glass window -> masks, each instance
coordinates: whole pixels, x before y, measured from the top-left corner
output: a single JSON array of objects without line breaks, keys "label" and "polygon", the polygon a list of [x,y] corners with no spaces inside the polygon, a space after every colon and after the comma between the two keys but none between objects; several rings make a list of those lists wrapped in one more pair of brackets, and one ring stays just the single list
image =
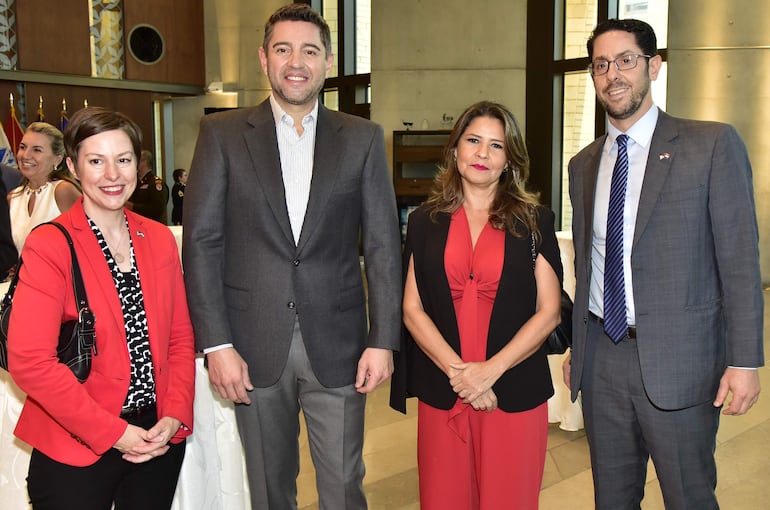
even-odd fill
[{"label": "glass window", "polygon": [[564,38],[563,59],[571,59],[583,57],[587,56],[586,42],[597,22],[598,6],[597,2],[590,2],[574,0],[566,0],[565,7]]},{"label": "glass window", "polygon": [[324,89],[323,94],[322,103],[328,108],[332,110],[339,110],[339,93],[337,89]]},{"label": "glass window", "polygon": [[647,22],[655,31],[659,49],[667,47],[668,17],[668,0],[618,0],[618,18],[635,18]]},{"label": "glass window", "polygon": [[356,36],[355,55],[355,73],[360,74],[371,73],[371,0],[356,0],[355,7],[355,32]]},{"label": "glass window", "polygon": [[369,95],[371,60],[371,0],[311,0],[310,5],[322,14],[330,28],[334,58],[332,70],[327,78],[322,99],[326,107],[369,118],[370,114],[370,100]]},{"label": "glass window", "polygon": [[562,143],[561,199],[562,207],[562,228],[567,229],[571,224],[571,207],[568,192],[568,179],[567,166],[570,158],[595,139],[596,102],[594,90],[589,72],[580,72],[566,73],[564,77],[563,132]]},{"label": "glass window", "polygon": [[332,46],[331,50],[335,57],[332,68],[328,77],[335,77],[339,76],[339,62],[342,57],[339,51],[339,10],[336,1],[323,1],[322,15],[328,24],[330,29]]},{"label": "glass window", "polygon": [[[596,138],[606,131],[600,119],[597,125],[596,114],[605,115],[601,109],[597,110],[594,90],[590,74],[583,69],[587,53],[585,44],[598,20],[601,1],[567,0],[563,3],[564,9],[563,21],[557,18],[554,22],[564,24],[560,28],[557,24],[555,34],[563,33],[563,43],[555,44],[556,61],[564,71],[557,79],[556,83],[561,85],[562,100],[561,126],[554,125],[554,133],[561,133],[561,152],[557,155],[562,159],[552,166],[560,169],[559,185],[552,188],[560,192],[551,199],[554,205],[560,202],[560,216],[562,229],[569,229],[571,225],[572,210],[568,194],[568,176],[567,169],[570,158]],[[642,20],[650,24],[656,32],[659,51],[667,46],[668,0],[610,0],[607,4],[610,17],[633,18]],[[657,80],[651,84],[653,100],[662,110],[666,109],[667,63],[664,62]],[[563,60],[558,58],[560,51],[564,56]],[[558,7],[562,2],[555,0]]]}]

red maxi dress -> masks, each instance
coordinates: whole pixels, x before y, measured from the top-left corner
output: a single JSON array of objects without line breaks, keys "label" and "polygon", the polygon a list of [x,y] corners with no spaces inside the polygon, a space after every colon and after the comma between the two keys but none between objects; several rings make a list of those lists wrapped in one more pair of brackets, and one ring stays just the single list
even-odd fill
[{"label": "red maxi dress", "polygon": [[[422,402],[418,403],[418,463],[421,510],[490,510],[511,509],[516,510],[537,509],[544,467],[547,439],[547,403],[525,412],[509,413],[496,409],[492,412],[478,411],[458,399],[453,408],[449,410],[437,409]],[[503,265],[506,234],[487,223],[473,246],[467,217],[462,207],[452,215],[445,252],[445,268],[457,318],[462,358],[466,363],[487,360],[486,348],[490,319]]]}]

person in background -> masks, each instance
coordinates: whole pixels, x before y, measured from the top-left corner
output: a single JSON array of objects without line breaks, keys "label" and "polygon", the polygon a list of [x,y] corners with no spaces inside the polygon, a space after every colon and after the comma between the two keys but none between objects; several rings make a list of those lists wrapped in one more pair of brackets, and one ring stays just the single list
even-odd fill
[{"label": "person in background", "polygon": [[156,176],[153,165],[153,153],[146,149],[141,151],[141,157],[138,168],[138,181],[136,189],[130,198],[127,205],[129,209],[141,215],[159,222],[163,224],[167,224],[167,215],[166,206],[169,195],[169,191],[167,186],[160,177]]},{"label": "person in background", "polygon": [[82,184],[83,198],[56,220],[71,234],[89,303],[95,317],[96,352],[88,378],[81,385],[67,366],[57,360],[56,350],[60,324],[77,316],[73,293],[70,250],[60,230],[47,224],[33,231],[26,240],[10,321],[8,340],[10,375],[27,396],[14,434],[33,447],[27,480],[30,501],[34,510],[109,510],[114,503],[116,509],[141,510],[166,510],[170,509],[185,450],[185,438],[190,434],[193,421],[194,369],[194,343],[177,246],[170,229],[124,209],[137,183],[136,163],[140,157],[141,135],[138,126],[123,114],[92,106],[74,113],[66,128],[67,166]]},{"label": "person in background", "polygon": [[405,397],[418,397],[418,462],[421,509],[537,509],[544,468],[548,428],[547,399],[554,394],[543,341],[559,323],[562,268],[554,227],[554,213],[538,204],[537,196],[525,190],[530,170],[526,146],[514,116],[501,104],[483,101],[468,107],[455,124],[445,148],[443,164],[427,201],[409,216],[404,258],[406,273],[403,306],[405,341],[396,357],[397,363],[391,387],[391,406],[405,413]]},{"label": "person in background", "polygon": [[16,166],[0,163],[0,178],[4,184],[5,190],[12,190],[19,186],[21,182],[22,175],[20,171]]},{"label": "person in background", "polygon": [[187,170],[179,168],[174,170],[173,175],[174,183],[171,194],[172,198],[172,225],[182,225],[183,211],[183,204],[187,178]]},{"label": "person in background", "polygon": [[[268,19],[259,59],[273,89],[269,99],[255,107],[207,115],[202,119],[185,198],[183,257],[187,287],[198,349],[205,351],[210,382],[221,397],[236,403],[235,412],[246,456],[252,508],[297,509],[296,477],[299,471],[299,410],[304,411],[321,509],[366,509],[366,501],[362,486],[365,396],[392,374],[392,350],[398,348],[400,324],[400,239],[395,197],[386,158],[382,127],[361,118],[332,111],[319,104],[318,96],[333,63],[329,26],[309,5],[294,3],[281,8]],[[360,237],[366,275],[364,285],[359,252]]]},{"label": "person in background", "polygon": [[21,140],[17,154],[17,160],[22,176],[19,186],[11,191],[8,196],[12,237],[19,254],[29,233],[36,226],[53,218],[66,211],[77,201],[81,194],[79,185],[69,172],[64,163],[65,152],[62,133],[56,127],[44,122],[33,122],[28,127]]},{"label": "person in background", "polygon": [[[18,252],[13,240],[11,230],[9,206],[7,202],[3,202],[0,206],[0,281],[5,280],[17,263],[18,257]],[[2,180],[0,180],[0,196],[6,194],[6,189]],[[7,405],[11,405],[12,398],[9,400]]]},{"label": "person in background", "polygon": [[648,460],[651,456],[667,509],[718,509],[715,493],[717,478],[714,454],[720,415],[742,415],[756,402],[761,388],[757,368],[763,365],[763,301],[751,167],[745,146],[734,128],[725,124],[674,118],[659,110],[651,96],[651,82],[657,79],[662,63],[653,29],[644,21],[611,19],[596,26],[587,43],[591,74],[597,97],[608,115],[608,133],[586,147],[569,162],[569,188],[573,209],[576,286],[573,314],[573,350],[562,367],[574,401],[581,391],[587,438],[590,446],[596,509],[639,508],[644,492]]}]

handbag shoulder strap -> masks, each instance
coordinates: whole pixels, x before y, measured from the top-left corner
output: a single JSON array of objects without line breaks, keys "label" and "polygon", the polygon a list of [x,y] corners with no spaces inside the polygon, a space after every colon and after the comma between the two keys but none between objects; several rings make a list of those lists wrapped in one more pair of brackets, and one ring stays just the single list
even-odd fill
[{"label": "handbag shoulder strap", "polygon": [[[88,302],[80,268],[72,239],[67,230],[59,223],[52,221],[41,224],[42,225],[50,224],[56,227],[62,232],[68,243],[71,255],[71,270],[74,292],[79,312],[84,308],[88,308]],[[19,264],[21,266],[21,259]]]},{"label": "handbag shoulder strap", "polygon": [[9,284],[8,290],[2,300],[2,304],[0,306],[3,310],[10,306],[12,302],[13,296],[19,280],[19,272],[22,265],[22,260],[20,256],[15,268],[14,274]]},{"label": "handbag shoulder strap", "polygon": [[[43,223],[34,228],[49,224],[56,226],[62,233],[65,237],[69,246],[71,257],[71,271],[73,282],[73,289],[79,311],[89,306],[80,268],[71,237],[67,231],[61,224],[52,221]],[[2,308],[6,308],[11,303],[19,280],[20,270],[23,264],[23,258],[20,256],[16,266],[15,271],[6,293],[2,301]]]}]

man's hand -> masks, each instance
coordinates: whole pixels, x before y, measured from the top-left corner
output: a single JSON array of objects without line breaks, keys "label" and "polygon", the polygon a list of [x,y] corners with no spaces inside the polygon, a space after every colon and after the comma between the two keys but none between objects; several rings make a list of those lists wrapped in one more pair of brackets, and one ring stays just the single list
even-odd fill
[{"label": "man's hand", "polygon": [[761,391],[758,370],[749,369],[733,368],[728,367],[721,379],[716,398],[713,404],[716,407],[720,407],[726,402],[729,393],[732,393],[732,398],[727,407],[721,412],[726,415],[741,415],[745,413],[755,404]]},{"label": "man's hand", "polygon": [[567,357],[563,360],[562,368],[563,380],[568,389],[571,389],[571,353],[568,353]]},{"label": "man's hand", "polygon": [[247,392],[254,389],[249,377],[247,364],[234,348],[230,347],[211,352],[206,355],[209,378],[211,384],[217,392],[223,399],[242,404],[250,404],[251,402]]},{"label": "man's hand", "polygon": [[358,364],[355,387],[358,392],[364,394],[371,392],[380,384],[386,380],[393,372],[394,368],[392,351],[387,349],[375,348],[366,348],[362,354]]}]

